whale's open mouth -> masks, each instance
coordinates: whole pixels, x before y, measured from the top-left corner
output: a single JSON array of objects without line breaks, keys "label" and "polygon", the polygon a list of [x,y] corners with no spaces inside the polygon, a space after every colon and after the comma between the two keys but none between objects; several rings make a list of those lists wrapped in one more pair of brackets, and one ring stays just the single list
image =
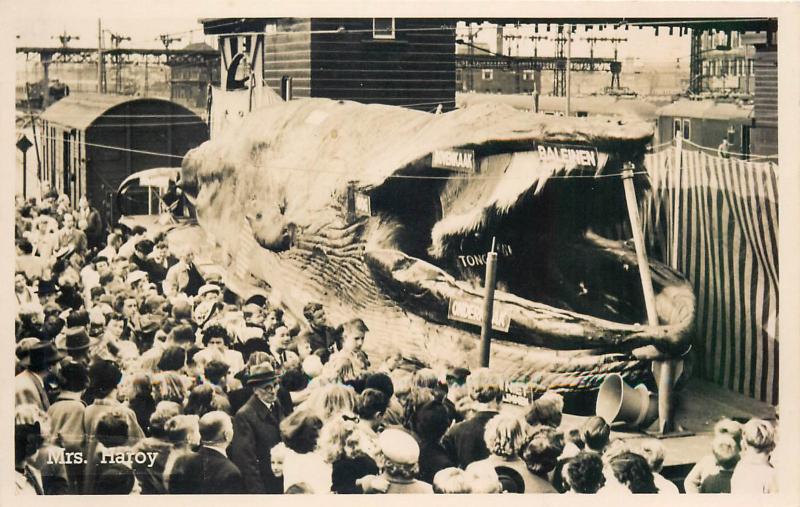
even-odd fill
[{"label": "whale's open mouth", "polygon": [[[495,327],[507,340],[558,348],[633,349],[656,343],[651,333],[638,333],[647,319],[640,277],[633,250],[622,242],[609,240],[597,233],[620,229],[628,219],[621,173],[623,163],[640,164],[643,153],[598,152],[594,147],[580,146],[530,149],[530,144],[508,143],[454,150],[439,157],[456,164],[471,161],[476,165],[474,174],[447,172],[436,166],[437,153],[409,165],[369,192],[373,217],[366,249],[367,262],[395,299],[432,320],[474,327],[480,308],[488,251],[494,246],[497,257]],[[654,277],[663,327],[687,324],[673,320],[692,319],[694,302],[676,274],[661,265]],[[683,334],[658,342],[658,349],[674,352],[686,345]],[[645,171],[639,170],[634,180],[640,192],[646,188]]]}]

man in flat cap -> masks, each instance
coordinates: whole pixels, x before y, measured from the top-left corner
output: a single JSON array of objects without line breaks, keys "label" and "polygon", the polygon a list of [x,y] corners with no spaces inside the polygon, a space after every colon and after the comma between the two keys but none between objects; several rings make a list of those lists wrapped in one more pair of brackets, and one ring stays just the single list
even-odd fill
[{"label": "man in flat cap", "polygon": [[253,395],[236,414],[233,421],[234,437],[228,450],[231,459],[241,472],[244,479],[245,488],[248,493],[255,494],[271,493],[278,494],[282,492],[282,481],[273,474],[270,464],[270,449],[281,441],[279,425],[285,415],[277,398],[279,383],[279,377],[269,362],[265,362],[251,367],[247,377],[247,384],[253,388]]}]

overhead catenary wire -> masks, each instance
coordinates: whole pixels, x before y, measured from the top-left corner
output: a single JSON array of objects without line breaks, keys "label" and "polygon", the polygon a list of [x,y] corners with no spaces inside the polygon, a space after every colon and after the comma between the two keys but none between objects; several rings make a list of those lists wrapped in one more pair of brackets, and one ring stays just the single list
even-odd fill
[{"label": "overhead catenary wire", "polygon": [[[397,179],[438,180],[460,179],[479,180],[497,180],[511,178],[528,179],[528,177],[518,177],[501,175],[497,176],[483,176],[455,174],[438,176],[430,175],[414,175],[392,174],[386,178]],[[185,156],[169,154],[155,152],[94,143],[83,142],[84,145],[127,152],[183,159]],[[321,173],[341,175],[343,172],[308,168],[303,168],[286,166],[275,164],[270,164],[271,168],[296,172],[312,173],[317,174]],[[612,174],[588,175],[550,175],[547,179],[594,179],[603,178],[620,177],[620,174],[616,173]],[[64,140],[57,137],[43,135],[42,138],[49,139]],[[636,171],[634,175],[646,175],[648,171]],[[76,140],[66,140],[66,142],[79,142]]]},{"label": "overhead catenary wire", "polygon": [[70,143],[78,143],[87,146],[116,150],[126,152],[143,154],[166,157],[170,157],[182,159],[184,156],[156,152],[145,150],[141,150],[110,145],[106,145],[97,143],[92,143],[84,141],[79,141],[75,139],[66,139],[56,136],[51,136],[42,134],[40,137],[44,139],[60,141]]}]

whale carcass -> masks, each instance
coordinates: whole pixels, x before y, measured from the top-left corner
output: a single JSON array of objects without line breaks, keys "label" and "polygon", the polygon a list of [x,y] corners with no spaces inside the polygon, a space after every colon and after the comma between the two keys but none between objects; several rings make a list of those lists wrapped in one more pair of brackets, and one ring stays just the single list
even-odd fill
[{"label": "whale carcass", "polygon": [[604,236],[628,221],[619,173],[626,164],[635,166],[637,195],[641,197],[648,187],[643,155],[653,133],[650,124],[599,118],[566,118],[533,114],[488,104],[437,115],[391,106],[318,99],[303,99],[272,105],[252,113],[239,124],[186,154],[182,168],[182,184],[197,205],[198,221],[230,266],[265,284],[297,315],[306,301],[322,301],[333,320],[362,316],[371,331],[365,348],[375,359],[398,353],[411,360],[434,366],[476,366],[479,330],[474,319],[481,306],[485,255],[493,243],[499,255],[491,367],[541,390],[581,391],[596,388],[609,373],[620,373],[631,383],[647,377],[650,359],[676,357],[687,350],[694,327],[695,298],[684,276],[656,261],[650,261],[660,325],[647,326],[635,253],[630,245]]}]

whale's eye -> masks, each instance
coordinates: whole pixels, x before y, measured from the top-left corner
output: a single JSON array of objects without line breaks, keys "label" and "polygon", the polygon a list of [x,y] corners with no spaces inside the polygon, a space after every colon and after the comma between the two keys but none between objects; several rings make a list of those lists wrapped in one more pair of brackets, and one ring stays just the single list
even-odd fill
[{"label": "whale's eye", "polygon": [[259,220],[261,220],[263,216],[261,212],[258,212],[256,215],[256,219]]}]

